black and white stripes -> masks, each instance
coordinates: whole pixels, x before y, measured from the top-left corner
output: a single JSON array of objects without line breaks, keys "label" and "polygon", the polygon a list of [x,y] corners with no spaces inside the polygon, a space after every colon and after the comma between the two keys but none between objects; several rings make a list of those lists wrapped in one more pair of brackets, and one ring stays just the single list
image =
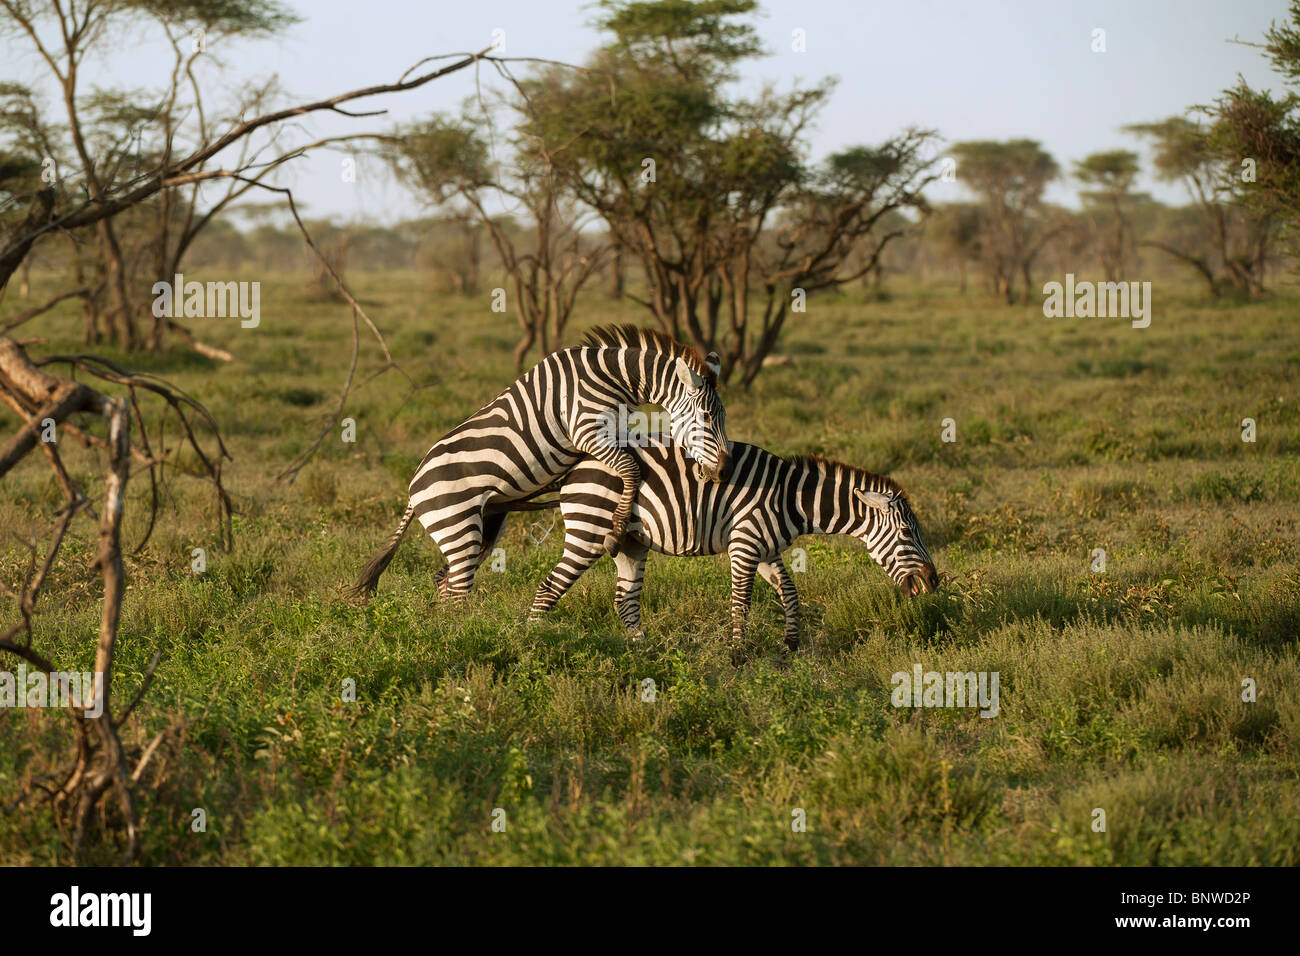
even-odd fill
[{"label": "black and white stripes", "polygon": [[[837,462],[810,457],[783,459],[753,445],[732,445],[732,474],[720,484],[700,481],[679,448],[653,441],[638,450],[642,480],[622,546],[614,555],[619,574],[615,605],[623,622],[633,632],[640,631],[640,595],[648,550],[677,555],[729,554],[731,564],[733,637],[742,638],[756,572],[779,592],[785,613],[785,641],[792,649],[798,645],[798,596],[780,554],[802,534],[847,534],[859,538],[899,588],[911,594],[935,590],[938,577],[906,495],[891,479]],[[579,576],[606,552],[603,533],[621,490],[617,477],[603,464],[588,460],[577,465],[562,483],[560,503],[566,530],[563,557],[538,590],[531,610],[534,617],[548,612]]]},{"label": "black and white stripes", "polygon": [[445,597],[463,595],[471,589],[477,568],[494,547],[510,504],[528,498],[552,484],[585,455],[602,464],[616,490],[601,535],[606,547],[616,547],[624,532],[639,478],[638,461],[614,426],[619,410],[657,403],[670,414],[674,434],[704,480],[720,480],[730,468],[724,411],[716,393],[716,358],[703,363],[694,352],[653,331],[628,326],[593,330],[582,346],[555,351],[466,421],[438,441],[423,459],[409,485],[410,505],[388,546],[367,565],[353,591],[370,594],[413,517],[437,543],[448,563],[438,588]]}]

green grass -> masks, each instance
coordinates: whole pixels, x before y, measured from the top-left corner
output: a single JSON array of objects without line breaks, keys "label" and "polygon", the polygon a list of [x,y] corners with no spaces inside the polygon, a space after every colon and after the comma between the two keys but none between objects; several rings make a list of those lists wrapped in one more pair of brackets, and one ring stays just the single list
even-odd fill
[{"label": "green grass", "polygon": [[[259,329],[211,319],[197,332],[240,358],[225,368],[183,352],[115,358],[175,381],[214,411],[235,458],[225,471],[237,508],[234,551],[219,550],[211,493],[181,469],[168,480],[163,521],[145,550],[129,559],[116,688],[128,700],[156,650],[164,664],[124,738],[135,746],[176,725],[138,791],[147,864],[497,863],[1286,864],[1300,863],[1300,636],[1299,301],[1289,298],[1225,310],[1171,290],[1144,331],[1121,320],[1046,320],[1036,307],[1007,307],[899,285],[889,300],[813,299],[782,340],[795,365],[767,370],[750,392],[726,392],[730,436],[784,453],[816,452],[893,474],[908,490],[946,584],[938,594],[903,600],[854,541],[804,538],[808,569],[795,577],[804,605],[805,650],[784,658],[776,596],[758,584],[748,665],[728,661],[726,560],[651,558],[644,603],[647,640],[629,643],[612,608],[613,566],[606,558],[577,585],[543,626],[523,623],[534,588],[560,554],[559,526],[537,547],[527,533],[537,515],[515,516],[505,535],[506,571],[484,574],[467,605],[450,610],[435,599],[436,547],[412,533],[367,607],[347,601],[340,591],[398,521],[409,474],[432,442],[509,382],[512,321],[479,302],[428,295],[420,277],[401,273],[353,277],[417,389],[392,372],[353,393],[356,444],[331,439],[293,485],[273,477],[315,438],[346,371],[351,326],[344,308],[308,300],[302,276],[264,282]],[[79,521],[42,600],[36,643],[57,660],[88,668],[98,613],[92,521]],[[58,764],[71,745],[61,714],[0,710],[0,799]],[[891,707],[891,674],[924,669],[999,672],[1002,709],[992,720],[971,711]],[[60,497],[44,463],[34,456],[4,480],[0,527],[48,536]],[[65,862],[44,809],[0,815],[0,864]],[[71,306],[23,328],[51,339],[33,353],[79,351]],[[639,310],[592,294],[579,311],[587,323],[645,320]],[[64,440],[69,469],[100,491],[103,461]],[[0,581],[20,583],[28,553],[8,534],[0,545]],[[138,541],[148,482],[135,481],[126,542]],[[373,346],[363,353],[359,383],[381,366]],[[192,548],[208,549],[208,571],[190,572]],[[1258,442],[1241,442],[1242,418],[1258,422]],[[957,442],[940,442],[942,419],[956,420]],[[1106,550],[1106,573],[1089,570],[1094,548]],[[191,831],[192,809],[206,810],[207,832]],[[1243,678],[1258,686],[1257,702],[1242,702]],[[505,810],[506,832],[492,832],[494,809]],[[1095,809],[1106,811],[1106,832],[1092,831]]]}]

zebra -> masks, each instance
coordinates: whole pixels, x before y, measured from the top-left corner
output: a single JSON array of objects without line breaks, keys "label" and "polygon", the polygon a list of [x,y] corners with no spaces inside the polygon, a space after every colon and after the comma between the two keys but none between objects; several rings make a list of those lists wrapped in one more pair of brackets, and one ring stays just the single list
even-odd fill
[{"label": "zebra", "polygon": [[[730,557],[732,635],[738,659],[756,572],[779,593],[785,616],[785,646],[792,651],[799,647],[799,605],[797,592],[780,554],[803,534],[846,534],[859,538],[899,589],[913,596],[937,590],[938,575],[905,492],[890,478],[816,456],[781,457],[753,445],[733,443],[731,476],[723,483],[703,483],[691,472],[681,449],[666,442],[650,440],[639,449],[643,478],[622,547],[613,552],[618,574],[614,607],[633,638],[641,636],[640,599],[647,553],[652,550],[671,555],[707,555],[727,552]],[[601,534],[619,497],[618,477],[600,462],[588,459],[577,465],[561,483],[559,503],[565,526],[564,554],[538,589],[529,615],[534,621],[548,612],[581,575],[606,552]]]},{"label": "zebra", "polygon": [[553,352],[484,407],[433,445],[408,484],[409,503],[399,525],[382,549],[365,565],[351,593],[369,598],[414,518],[438,545],[447,563],[436,578],[440,595],[454,599],[470,592],[476,571],[499,538],[509,506],[543,492],[586,455],[608,467],[619,485],[605,535],[605,548],[615,550],[624,534],[639,479],[639,463],[616,426],[618,409],[658,403],[670,414],[673,436],[694,459],[696,476],[705,481],[723,481],[730,467],[724,408],[717,395],[718,358],[713,352],[702,362],[696,353],[657,331],[626,325],[592,329],[581,345]]}]

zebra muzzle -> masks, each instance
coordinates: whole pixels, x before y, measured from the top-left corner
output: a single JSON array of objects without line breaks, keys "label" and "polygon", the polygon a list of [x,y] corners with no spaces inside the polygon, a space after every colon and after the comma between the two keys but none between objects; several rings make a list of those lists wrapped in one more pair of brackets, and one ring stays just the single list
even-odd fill
[{"label": "zebra muzzle", "polygon": [[908,574],[900,583],[900,587],[910,596],[917,596],[923,593],[934,593],[938,587],[938,573],[932,566]]},{"label": "zebra muzzle", "polygon": [[729,479],[733,470],[731,460],[729,456],[720,460],[716,466],[709,468],[697,459],[694,467],[695,475],[699,480],[704,481],[723,483]]}]

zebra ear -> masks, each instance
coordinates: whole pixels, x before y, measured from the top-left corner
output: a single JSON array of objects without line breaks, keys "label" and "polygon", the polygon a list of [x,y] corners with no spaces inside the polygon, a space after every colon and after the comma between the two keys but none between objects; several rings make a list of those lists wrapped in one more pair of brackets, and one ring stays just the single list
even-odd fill
[{"label": "zebra ear", "polygon": [[715,377],[720,375],[721,368],[720,359],[716,352],[710,351],[705,359],[705,363]]},{"label": "zebra ear", "polygon": [[870,508],[883,511],[888,510],[892,500],[889,496],[873,491],[864,491],[855,488],[853,491],[854,496],[860,499]]},{"label": "zebra ear", "polygon": [[682,358],[678,357],[676,361],[676,369],[677,375],[681,383],[690,391],[698,391],[704,383],[704,379]]}]

